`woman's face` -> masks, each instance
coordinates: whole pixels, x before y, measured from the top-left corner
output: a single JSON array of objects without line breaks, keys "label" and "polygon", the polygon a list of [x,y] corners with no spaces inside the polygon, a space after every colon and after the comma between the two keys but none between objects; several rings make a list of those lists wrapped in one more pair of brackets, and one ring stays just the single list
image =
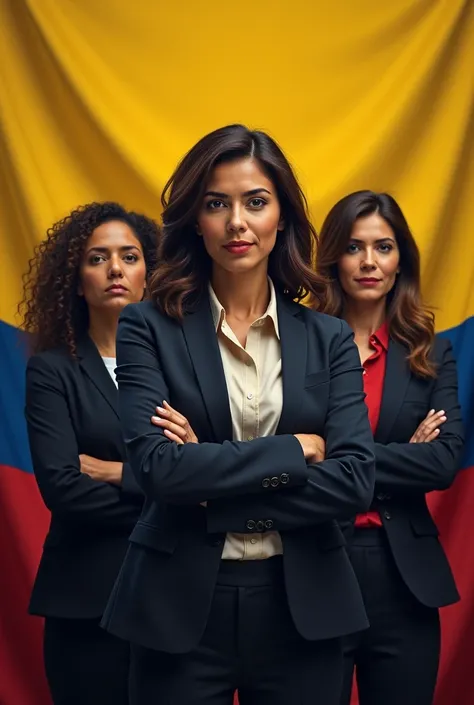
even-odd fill
[{"label": "woman's face", "polygon": [[279,200],[274,185],[261,169],[257,161],[250,158],[245,158],[222,164],[216,167],[211,175],[197,220],[198,234],[202,236],[206,250],[213,261],[214,272],[218,269],[229,274],[243,273],[259,269],[266,270],[268,266],[268,258],[275,245],[278,230],[282,230],[284,226],[281,216]]},{"label": "woman's face", "polygon": [[374,303],[384,299],[394,286],[399,269],[400,255],[396,239],[393,231],[389,224],[376,212],[368,216],[357,219],[354,224],[346,252],[340,259],[338,263],[338,273],[341,286],[348,299],[358,302]]},{"label": "woman's face", "polygon": [[127,304],[142,301],[146,282],[146,265],[141,244],[132,229],[122,221],[115,220],[103,224],[94,229],[86,243],[80,267],[80,283],[78,293],[84,297],[89,309],[102,313],[113,312],[119,313]]}]

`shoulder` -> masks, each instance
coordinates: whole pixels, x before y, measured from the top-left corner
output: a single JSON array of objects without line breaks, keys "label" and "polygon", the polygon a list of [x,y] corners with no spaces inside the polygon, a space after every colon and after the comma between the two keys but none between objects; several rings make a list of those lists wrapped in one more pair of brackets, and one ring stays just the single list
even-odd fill
[{"label": "shoulder", "polygon": [[447,357],[452,357],[452,346],[451,341],[447,338],[436,335],[434,341],[432,351],[432,356],[435,361],[439,363],[443,361]]},{"label": "shoulder", "polygon": [[297,315],[305,324],[307,328],[312,329],[318,332],[329,340],[334,338],[336,339],[349,337],[353,337],[353,332],[345,321],[339,318],[316,311],[302,304],[293,304],[298,308]]},{"label": "shoulder", "polygon": [[129,304],[124,308],[120,314],[119,320],[121,320],[145,318],[156,315],[160,315],[158,310],[151,301],[141,301],[143,302]]},{"label": "shoulder", "polygon": [[182,323],[168,316],[158,309],[153,302],[148,301],[126,306],[120,315],[116,338],[117,342],[117,362],[120,358],[122,364],[125,347],[140,345],[142,352],[156,351],[164,345],[167,348],[173,345],[182,334]]},{"label": "shoulder", "polygon": [[179,322],[160,311],[152,301],[145,301],[127,305],[120,314],[119,325],[126,322],[138,324],[145,324],[151,327],[173,325],[179,325]]},{"label": "shoulder", "polygon": [[322,355],[330,365],[336,364],[343,359],[350,360],[350,364],[360,365],[359,354],[355,345],[353,332],[347,323],[341,319],[314,310],[304,305],[285,300],[282,307],[288,311],[304,325],[308,344],[312,354]]},{"label": "shoulder", "polygon": [[75,360],[64,346],[59,347],[37,353],[33,355],[28,359],[27,366],[27,370],[54,370],[58,371],[67,368],[73,367],[77,364]]},{"label": "shoulder", "polygon": [[[452,357],[453,351],[452,345],[450,340],[444,336],[436,335],[434,338],[429,355],[432,361],[439,363],[443,361],[447,357]],[[407,358],[409,354],[409,348],[396,340],[390,336],[389,340],[391,346],[397,347]]]},{"label": "shoulder", "polygon": [[41,393],[50,392],[66,394],[66,389],[68,385],[68,380],[78,380],[75,382],[76,386],[80,386],[80,381],[78,379],[78,371],[79,367],[78,362],[64,347],[43,351],[30,357],[27,363],[26,372],[26,385],[27,399],[31,399],[31,395],[37,391],[41,390]]},{"label": "shoulder", "polygon": [[456,380],[457,385],[458,367],[455,355],[451,341],[447,337],[437,335],[435,338],[431,354],[432,359],[435,364],[437,373],[437,378],[445,380],[450,379],[451,381]]},{"label": "shoulder", "polygon": [[322,329],[336,333],[340,333],[344,325],[348,328],[346,323],[340,319],[314,310],[302,304],[297,304],[300,310],[299,313],[304,316],[309,325],[316,325]]}]

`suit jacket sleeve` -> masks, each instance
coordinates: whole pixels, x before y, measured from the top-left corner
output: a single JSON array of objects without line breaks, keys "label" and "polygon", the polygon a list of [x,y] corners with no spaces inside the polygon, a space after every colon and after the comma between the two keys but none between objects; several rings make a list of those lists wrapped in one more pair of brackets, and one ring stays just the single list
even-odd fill
[{"label": "suit jacket sleeve", "polygon": [[[195,504],[219,497],[228,497],[246,493],[277,492],[282,491],[281,485],[275,490],[265,488],[262,484],[268,473],[287,473],[290,478],[285,488],[307,483],[308,469],[300,444],[293,435],[257,439],[251,443],[245,442],[204,443],[179,445],[166,438],[162,429],[151,424],[150,418],[157,404],[170,399],[167,381],[161,369],[158,349],[153,336],[159,335],[159,326],[154,326],[152,331],[138,304],[127,307],[120,317],[117,340],[117,378],[119,389],[119,406],[128,456],[138,482],[147,497],[173,504]],[[190,377],[189,384],[196,384],[195,379]],[[176,376],[183,373],[177,367]],[[166,346],[166,339],[160,345]]]},{"label": "suit jacket sleeve", "polygon": [[144,499],[144,494],[135,477],[131,466],[129,462],[123,462],[122,480],[120,488],[123,494],[127,496],[131,501],[135,501],[138,503],[142,503]]},{"label": "suit jacket sleeve", "polygon": [[329,520],[351,518],[354,514],[367,510],[371,503],[374,486],[374,446],[364,399],[362,373],[358,351],[353,341],[353,335],[346,323],[341,321],[340,336],[336,337],[331,351],[329,403],[324,434],[326,445],[326,460],[309,466],[309,479],[304,487],[293,488],[290,492],[266,497],[241,497],[239,501],[225,501],[209,502],[207,510],[207,525],[209,533],[229,531],[247,532],[246,523],[249,519],[273,520],[273,530],[283,531],[324,522]]},{"label": "suit jacket sleeve", "polygon": [[451,485],[460,466],[463,443],[463,429],[458,394],[457,372],[451,344],[446,342],[438,369],[438,373],[428,405],[436,411],[444,410],[448,419],[440,429],[439,437],[428,443],[390,443],[385,445],[376,442],[376,489],[382,492],[405,493],[425,493],[435,490],[445,490]]},{"label": "suit jacket sleeve", "polygon": [[136,519],[137,508],[123,502],[120,488],[105,482],[97,481],[80,472],[79,452],[75,433],[71,420],[67,402],[59,376],[52,366],[41,357],[37,356],[30,359],[27,369],[26,386],[26,416],[31,455],[36,478],[43,500],[49,510],[70,520],[88,524],[110,525],[115,524],[129,524]]}]

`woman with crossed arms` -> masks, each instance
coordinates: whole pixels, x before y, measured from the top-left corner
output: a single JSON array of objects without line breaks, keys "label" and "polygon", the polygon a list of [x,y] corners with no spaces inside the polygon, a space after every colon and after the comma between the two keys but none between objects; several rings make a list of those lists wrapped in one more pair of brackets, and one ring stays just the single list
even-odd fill
[{"label": "woman with crossed arms", "polygon": [[332,208],[322,227],[317,257],[317,271],[332,282],[320,302],[319,310],[343,318],[353,330],[364,371],[364,387],[376,452],[375,496],[369,511],[357,515],[350,542],[350,557],[361,587],[370,624],[369,630],[345,638],[346,677],[341,705],[349,705],[354,666],[356,668],[360,705],[431,705],[436,681],[440,649],[439,608],[456,602],[459,598],[454,580],[426,502],[426,493],[450,488],[460,464],[463,441],[456,368],[450,341],[435,337],[433,315],[425,308],[420,291],[420,253],[398,203],[388,194],[361,190],[344,197]]},{"label": "woman with crossed arms", "polygon": [[118,394],[115,379],[115,342],[119,313],[128,303],[141,301],[146,293],[147,278],[156,261],[159,228],[149,217],[128,211],[114,201],[80,206],[50,228],[46,239],[38,246],[25,281],[25,296],[22,306],[25,329],[30,332],[34,355],[28,361],[26,380],[26,421],[35,476],[44,501],[52,516],[30,602],[30,613],[45,617],[44,646],[45,670],[54,705],[128,705],[129,645],[100,629],[100,621],[127,547],[127,539],[140,513],[144,497],[127,462],[118,413]]},{"label": "woman with crossed arms", "polygon": [[241,705],[338,704],[342,682],[341,636],[368,626],[357,583],[344,548],[345,541],[336,521],[368,509],[373,491],[373,444],[364,401],[360,361],[348,324],[295,303],[307,294],[319,299],[327,284],[311,269],[316,236],[307,216],[304,198],[290,165],[278,145],[267,134],[234,124],[205,136],[185,156],[165,189],[162,238],[158,265],[150,286],[151,302],[126,307],[119,322],[117,354],[120,413],[130,462],[146,500],[102,623],[110,632],[131,642],[131,705],[231,705],[237,688]]}]

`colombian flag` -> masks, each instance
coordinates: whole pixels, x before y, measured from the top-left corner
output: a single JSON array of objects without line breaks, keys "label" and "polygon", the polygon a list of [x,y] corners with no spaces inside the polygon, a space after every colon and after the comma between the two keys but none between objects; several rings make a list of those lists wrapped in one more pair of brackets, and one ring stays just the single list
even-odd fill
[{"label": "colombian flag", "polygon": [[[13,326],[0,321],[0,356],[2,381],[0,387],[0,532],[3,560],[0,588],[0,660],[2,664],[2,677],[0,681],[0,703],[7,705],[48,705],[49,699],[43,673],[41,650],[41,621],[27,615],[27,604],[49,519],[36,486],[30,461],[23,411],[25,359],[23,335]],[[450,491],[431,495],[431,507],[454,571],[462,598],[462,602],[443,611],[443,653],[436,705],[469,705],[474,701],[471,656],[474,645],[474,562],[466,548],[466,540],[474,531],[474,473],[467,471],[474,468],[474,436],[468,432],[474,427],[474,358],[472,351],[474,344],[474,316],[457,326],[439,334],[452,340],[458,364],[460,396],[467,431],[467,442],[464,466]]]},{"label": "colombian flag", "polygon": [[79,2],[48,0],[0,0],[0,524],[2,555],[0,581],[0,705],[49,705],[41,658],[41,620],[26,615],[28,599],[49,520],[32,475],[23,415],[25,352],[14,311],[21,296],[21,278],[34,248],[49,227],[79,204],[110,199],[159,219],[159,194],[180,157],[205,133],[236,121],[269,131],[281,144],[296,169],[318,227],[331,206],[344,194],[365,188],[392,193],[403,208],[422,252],[424,298],[435,308],[438,334],[451,338],[458,361],[460,393],[468,441],[462,470],[451,490],[429,497],[463,599],[459,604],[443,610],[443,651],[436,705],[473,705],[472,652],[474,648],[474,563],[471,546],[474,529],[474,448],[474,262],[473,252],[474,212],[474,2],[470,0],[340,0],[333,2],[298,0],[242,0],[238,3],[140,0],[83,0]]}]

